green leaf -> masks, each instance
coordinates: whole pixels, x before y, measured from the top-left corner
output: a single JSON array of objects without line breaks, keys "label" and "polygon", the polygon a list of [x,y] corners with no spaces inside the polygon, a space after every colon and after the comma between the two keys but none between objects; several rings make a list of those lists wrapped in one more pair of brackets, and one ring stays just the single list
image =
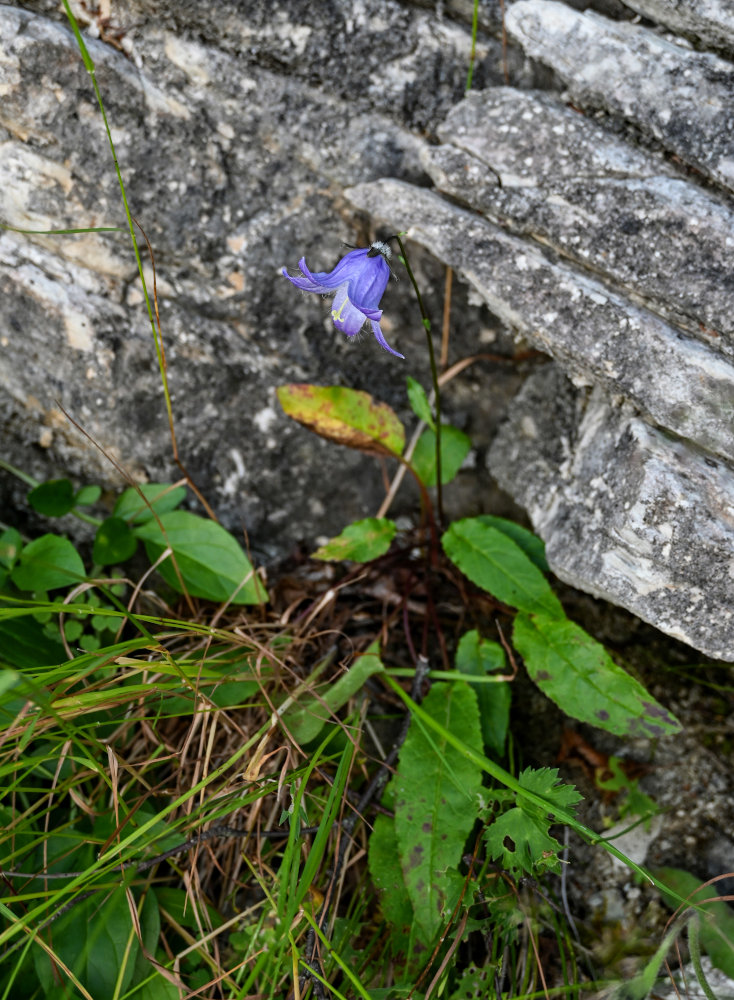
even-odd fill
[{"label": "green leaf", "polygon": [[70,541],[63,537],[52,534],[45,534],[23,548],[19,560],[10,577],[19,589],[28,591],[51,590],[59,587],[77,584],[85,579],[85,571],[81,558]]},{"label": "green leaf", "polygon": [[369,677],[385,669],[379,655],[379,643],[373,642],[364,653],[356,657],[350,668],[335,682],[331,681],[319,688],[317,694],[304,695],[289,709],[283,715],[283,720],[296,743],[308,743],[316,738],[325,724],[364,684]]},{"label": "green leaf", "polygon": [[80,507],[89,506],[95,504],[100,498],[102,492],[100,487],[95,485],[89,485],[79,489],[74,498],[74,507]]},{"label": "green leaf", "polygon": [[177,508],[186,496],[186,489],[182,486],[174,487],[170,484],[160,483],[149,483],[138,486],[140,491],[148,502],[142,499],[137,489],[129,488],[122,493],[115,504],[113,515],[136,525],[147,521],[154,517],[153,511],[160,516]]},{"label": "green leaf", "polygon": [[[405,884],[415,912],[416,921],[426,939],[431,940],[446,920],[456,900],[457,879],[455,870],[460,864],[464,845],[476,819],[477,809],[476,799],[481,785],[482,771],[475,762],[468,759],[445,738],[428,731],[414,716],[406,739],[401,749],[395,783],[395,826]],[[464,683],[434,684],[422,706],[423,711],[452,734],[458,736],[471,748],[481,753],[482,742],[476,694]]]},{"label": "green leaf", "polygon": [[446,554],[468,578],[504,603],[530,613],[537,612],[565,620],[563,609],[543,574],[528,557],[521,547],[504,532],[486,524],[479,518],[468,518],[453,523],[443,537],[442,542]]},{"label": "green leaf", "polygon": [[[451,482],[457,474],[471,447],[471,442],[468,436],[458,429],[445,423],[441,428],[441,480],[443,485]],[[418,441],[411,460],[411,465],[425,486],[436,486],[436,436],[434,430],[426,429]]]},{"label": "green leaf", "polygon": [[27,499],[32,508],[45,516],[54,517],[63,516],[74,508],[74,490],[71,482],[67,479],[48,480],[36,487],[28,493]]},{"label": "green leaf", "polygon": [[494,528],[505,534],[515,542],[544,574],[551,571],[545,556],[545,546],[543,540],[517,523],[503,518],[490,515],[480,515],[476,519],[487,526]]},{"label": "green leaf", "polygon": [[407,392],[410,405],[413,411],[418,418],[426,423],[431,429],[435,431],[435,422],[427,395],[421,384],[410,376],[407,376]]},{"label": "green leaf", "polygon": [[387,518],[368,518],[356,522],[346,527],[341,534],[333,538],[314,552],[312,558],[338,561],[349,560],[361,563],[376,559],[388,551],[397,530],[395,522]]},{"label": "green leaf", "polygon": [[[470,685],[477,695],[484,746],[499,756],[503,755],[508,728],[511,698],[510,684],[506,681],[500,681],[496,684],[484,684]],[[458,672],[483,677],[496,670],[505,671],[505,653],[500,644],[480,637],[478,631],[473,630],[463,635],[457,648],[455,663]]]},{"label": "green leaf", "polygon": [[261,690],[258,681],[248,680],[222,682],[213,690],[206,689],[206,693],[213,703],[221,708],[230,708],[244,706]]},{"label": "green leaf", "polygon": [[133,556],[137,548],[137,539],[126,521],[116,516],[110,516],[98,527],[95,537],[93,549],[93,560],[97,565],[102,566],[124,562]]},{"label": "green leaf", "polygon": [[376,402],[368,393],[338,386],[324,387],[300,383],[292,383],[278,388],[277,396],[285,413],[324,438],[369,453],[387,455],[401,455],[404,447],[405,437],[404,429],[393,410],[384,403]]},{"label": "green leaf", "polygon": [[[536,876],[548,871],[558,872],[561,868],[558,854],[563,848],[549,833],[551,823],[548,814],[523,797],[518,797],[517,806],[504,813],[492,822],[485,834],[485,841],[493,859],[500,860],[503,868],[518,877],[524,874]],[[558,770],[548,768],[534,769],[528,768],[519,775],[519,783],[528,790],[542,796],[560,809],[569,810],[581,800],[581,796],[572,785],[558,784]]]},{"label": "green leaf", "polygon": [[64,623],[64,632],[67,642],[72,643],[79,639],[83,632],[83,623],[77,619],[71,618]]},{"label": "green leaf", "polygon": [[[119,975],[121,979],[121,992],[124,992],[132,977],[139,944],[135,935],[131,933],[131,919],[124,886],[106,895],[101,893],[79,902],[66,914],[54,923],[53,950],[71,969],[93,998],[113,997]],[[59,996],[57,973],[52,967],[50,959],[46,952],[36,947],[34,954],[37,973],[47,997]]]},{"label": "green leaf", "polygon": [[[700,929],[700,942],[715,967],[725,973],[730,979],[734,979],[734,912],[725,902],[706,902],[723,893],[715,885],[703,887],[699,878],[687,871],[674,868],[660,868],[654,870],[653,874],[680,896],[690,899],[692,903],[702,906]],[[675,909],[678,904],[671,896],[663,895],[667,903]]]},{"label": "green leaf", "polygon": [[407,892],[398,853],[398,845],[394,819],[384,815],[378,815],[375,819],[368,846],[368,861],[371,878],[377,890],[383,914],[392,928],[391,938],[404,939],[408,938],[413,919],[413,907]]},{"label": "green leaf", "polygon": [[0,534],[0,565],[8,569],[12,569],[20,554],[22,547],[22,541],[20,533],[15,528],[8,528]]},{"label": "green leaf", "polygon": [[[231,601],[236,604],[256,604],[267,600],[267,593],[254,572],[252,565],[235,539],[217,523],[186,511],[171,511],[160,516],[160,522],[149,520],[134,528],[135,535],[144,541],[149,559],[154,562],[167,547],[171,547],[186,590],[190,595],[214,601]],[[169,556],[157,569],[167,582],[176,590],[181,591],[181,584]]]},{"label": "green leaf", "polygon": [[652,698],[641,684],[614,663],[605,648],[573,622],[545,616],[519,614],[514,622],[513,643],[524,659],[529,675],[542,691],[568,715],[621,736],[640,736],[651,738],[677,733],[682,728],[674,716]]},{"label": "green leaf", "polygon": [[130,993],[126,994],[125,1000],[180,1000],[181,993],[175,985],[164,978],[162,974],[143,958],[140,954],[136,961],[136,981],[138,977],[138,969],[145,969],[139,974],[144,976]]},{"label": "green leaf", "polygon": [[[156,968],[148,961],[141,948],[135,959],[133,983],[136,987],[125,996],[135,1000],[179,1000],[180,993],[174,985],[166,980]],[[141,914],[140,922],[144,947],[149,954],[154,955],[159,944],[160,928],[160,915],[156,895],[150,888],[146,895]]]},{"label": "green leaf", "polygon": [[[175,922],[183,927],[195,930],[200,930],[199,919],[186,891],[178,888],[161,886],[156,888],[156,896],[161,910],[165,910],[167,914],[171,916]],[[199,899],[199,906],[206,911],[209,923],[214,927],[221,927],[223,919],[217,910],[204,899]],[[170,838],[176,843],[181,843],[181,838],[177,836]]]}]

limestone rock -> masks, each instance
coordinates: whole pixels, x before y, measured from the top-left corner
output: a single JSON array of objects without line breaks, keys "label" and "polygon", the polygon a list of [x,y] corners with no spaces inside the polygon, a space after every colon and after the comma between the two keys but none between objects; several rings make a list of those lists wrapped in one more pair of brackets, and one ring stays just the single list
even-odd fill
[{"label": "limestone rock", "polygon": [[580,13],[555,0],[520,0],[507,10],[506,29],[529,54],[550,66],[565,83],[572,98],[583,106],[601,108],[622,116],[659,140],[665,148],[730,190],[734,190],[734,110],[731,99],[734,83],[734,66],[714,54],[694,51],[660,36],[646,28],[628,22],[616,23],[593,12]]},{"label": "limestone rock", "polygon": [[601,282],[569,266],[549,260],[539,248],[509,234],[479,216],[452,205],[434,193],[396,181],[384,180],[361,185],[346,192],[354,204],[398,230],[407,230],[409,237],[427,248],[473,286],[491,310],[519,334],[560,361],[566,369],[588,384],[599,383],[610,393],[624,395],[664,427],[710,451],[734,460],[734,428],[730,416],[734,409],[734,365],[716,351],[665,323],[656,315],[611,291]]},{"label": "limestone rock", "polygon": [[590,394],[577,391],[553,364],[528,379],[507,422],[498,435],[490,453],[490,464],[501,483],[526,506],[536,529],[546,542],[546,553],[554,572],[565,581],[622,605],[645,620],[716,658],[734,660],[734,470],[681,441],[676,441],[640,418],[628,404],[613,404],[597,387]]},{"label": "limestone rock", "polygon": [[580,266],[587,267],[628,297],[671,319],[693,336],[734,355],[734,279],[731,262],[734,239],[734,211],[725,200],[681,177],[664,158],[631,146],[593,120],[566,107],[550,95],[501,87],[469,94],[450,114],[438,131],[443,144],[424,148],[423,160],[438,189],[521,235],[548,245]]},{"label": "limestone rock", "polygon": [[628,6],[654,21],[684,35],[689,35],[696,40],[730,53],[734,51],[734,11],[728,0],[676,0],[675,4],[664,0],[627,0]]},{"label": "limestone rock", "polygon": [[[158,296],[179,452],[226,526],[248,530],[255,555],[269,558],[375,510],[382,499],[381,474],[371,459],[325,444],[283,416],[273,393],[285,381],[348,384],[371,391],[406,411],[405,369],[370,340],[352,344],[333,329],[324,301],[297,292],[279,273],[305,255],[313,269],[333,268],[346,242],[363,244],[374,237],[369,221],[345,210],[342,186],[389,174],[423,180],[417,130],[436,126],[463,91],[471,40],[467,24],[389,0],[304,5],[297,13],[288,1],[217,4],[125,0],[113,6],[113,25],[105,25],[75,1],[107,112],[131,208],[154,248]],[[120,232],[71,236],[4,234],[0,237],[0,418],[5,429],[3,457],[41,479],[60,474],[119,487],[122,475],[62,414],[61,405],[120,467],[135,478],[177,479],[151,326],[144,306],[114,167],[91,82],[59,3],[33,0],[24,5],[0,5],[0,222],[31,230],[118,225]],[[396,299],[386,314],[393,338],[405,345],[413,305]],[[476,79],[488,81],[487,54],[500,46],[485,40],[479,43]],[[151,292],[153,275],[143,239],[137,234]],[[426,379],[422,356],[410,371]],[[5,486],[17,503],[25,488]]]},{"label": "limestone rock", "polygon": [[[440,315],[445,265],[455,268],[451,348],[459,358],[514,334],[552,355],[578,388],[540,375],[528,385],[493,452],[492,471],[531,511],[558,572],[715,655],[731,655],[730,621],[723,627],[731,554],[726,494],[734,458],[734,291],[731,276],[734,162],[730,25],[718,0],[682,0],[653,9],[654,0],[634,0],[662,28],[632,23],[617,0],[595,0],[604,17],[548,0],[519,0],[505,12],[511,43],[504,59],[496,0],[481,0],[478,46],[473,95],[462,102],[470,52],[472,3],[398,0],[327,0],[319,4],[223,0],[215,7],[193,0],[116,0],[110,24],[79,0],[71,0],[95,65],[130,203],[154,249],[156,287],[180,454],[227,527],[247,531],[256,558],[271,557],[377,509],[382,494],[380,473],[369,460],[316,439],[281,415],[273,390],[287,380],[345,384],[370,391],[405,414],[405,374],[429,381],[420,328],[407,283],[390,284],[383,301],[385,335],[409,360],[400,365],[367,337],[358,344],[339,337],[319,296],[300,295],[280,274],[304,255],[314,271],[334,267],[344,242],[363,245],[378,236],[377,222],[407,231],[431,315]],[[25,230],[116,225],[118,232],[65,236],[0,234],[0,407],[5,458],[39,478],[63,474],[114,486],[124,470],[136,478],[176,478],[153,340],[103,124],[74,40],[57,0],[0,4],[0,220]],[[460,514],[486,508],[488,480],[482,454],[520,377],[471,372],[451,385],[446,414],[480,443]],[[697,562],[696,531],[716,578],[709,593]],[[512,428],[528,437],[522,464],[511,451]],[[716,52],[699,51],[663,33],[669,27]],[[155,279],[144,239],[138,236],[149,290]],[[567,518],[546,509],[551,494]],[[596,531],[599,547],[578,542]],[[61,407],[90,435],[82,436]]]}]

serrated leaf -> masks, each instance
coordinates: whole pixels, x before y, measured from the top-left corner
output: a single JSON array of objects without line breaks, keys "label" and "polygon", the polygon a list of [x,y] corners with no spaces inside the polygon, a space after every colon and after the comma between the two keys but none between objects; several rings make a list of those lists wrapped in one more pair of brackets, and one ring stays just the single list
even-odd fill
[{"label": "serrated leaf", "polygon": [[427,424],[431,429],[435,431],[435,422],[427,395],[422,385],[409,375],[407,378],[407,394],[411,408],[416,416]]},{"label": "serrated leaf", "polygon": [[374,642],[368,648],[366,652],[356,657],[352,665],[342,676],[318,689],[317,694],[304,695],[289,709],[283,715],[283,720],[296,743],[308,743],[317,737],[325,724],[364,684],[369,677],[385,669],[379,655],[379,644]]},{"label": "serrated leaf", "polygon": [[547,573],[551,571],[546,559],[544,542],[537,536],[517,523],[500,517],[489,515],[478,515],[477,520],[486,525],[504,533],[516,543],[542,572]]},{"label": "serrated leaf", "polygon": [[[484,745],[498,756],[503,755],[508,728],[511,697],[510,685],[506,680],[494,684],[484,684],[470,685],[477,695],[480,714],[480,721]],[[478,631],[473,630],[464,634],[458,644],[455,661],[456,670],[463,674],[471,674],[482,677],[496,670],[503,671],[505,667],[505,653],[500,644],[480,637]]]},{"label": "serrated leaf", "polygon": [[28,502],[33,509],[42,514],[49,517],[58,517],[66,514],[74,508],[74,491],[71,481],[64,479],[49,480],[32,489],[27,496]]},{"label": "serrated leaf", "polygon": [[504,603],[530,613],[537,612],[565,620],[563,609],[543,574],[520,547],[508,535],[494,527],[484,524],[480,518],[468,518],[453,523],[443,536],[442,543],[446,554],[468,578]]},{"label": "serrated leaf", "polygon": [[126,521],[119,517],[113,516],[108,518],[98,527],[95,537],[93,549],[93,560],[97,565],[102,566],[124,562],[133,556],[137,548],[137,539]]},{"label": "serrated leaf", "polygon": [[558,856],[561,846],[549,833],[550,823],[528,813],[516,806],[503,814],[490,825],[485,834],[485,839],[489,852],[494,860],[499,860],[502,868],[517,877],[526,874],[536,876],[548,871],[558,872],[561,868]]},{"label": "serrated leaf", "polygon": [[[517,806],[504,813],[489,826],[485,834],[485,841],[493,859],[499,860],[503,868],[517,877],[526,874],[536,876],[548,871],[558,872],[561,868],[558,854],[563,847],[549,834],[551,820],[548,813],[522,797],[518,795]],[[519,775],[519,783],[529,791],[542,796],[549,801],[549,812],[554,806],[567,811],[575,806],[582,798],[573,785],[558,783],[558,770],[547,768],[536,769],[528,768]]]},{"label": "serrated leaf", "polygon": [[[468,436],[458,429],[446,423],[441,428],[441,485],[449,484],[456,476],[471,447],[471,442]],[[426,428],[418,441],[411,460],[411,465],[425,486],[436,486],[436,438],[435,431]]]},{"label": "serrated leaf", "polygon": [[277,396],[285,413],[289,416],[324,438],[355,449],[375,454],[389,455],[402,454],[406,435],[403,426],[392,409],[384,403],[376,402],[368,393],[338,386],[325,387],[299,383],[292,383],[278,388]]},{"label": "serrated leaf", "polygon": [[397,530],[395,522],[387,518],[368,518],[355,522],[348,526],[338,535],[313,553],[312,558],[338,561],[349,560],[361,563],[370,561],[380,557],[388,551]]},{"label": "serrated leaf", "polygon": [[79,583],[85,578],[84,564],[71,542],[66,538],[52,534],[45,534],[24,547],[17,564],[11,574],[12,581],[21,589],[30,591],[49,590]]},{"label": "serrated leaf", "polygon": [[144,501],[137,489],[131,488],[124,491],[117,500],[112,514],[134,524],[139,524],[149,520],[154,517],[153,511],[160,516],[173,510],[185,499],[186,493],[185,487],[181,486],[174,487],[170,484],[162,483],[144,483],[137,488],[143,493]]},{"label": "serrated leaf", "polygon": [[[724,902],[706,902],[723,893],[723,887],[720,891],[715,884],[703,887],[699,878],[684,870],[673,868],[660,868],[653,871],[654,876],[681,896],[690,900],[692,904],[702,906],[703,912],[700,916],[700,942],[715,967],[725,973],[730,979],[734,979],[734,911]],[[677,901],[664,894],[667,904],[677,909]]]},{"label": "serrated leaf", "polygon": [[[428,733],[414,716],[401,751],[395,779],[395,826],[405,884],[414,909],[416,921],[426,939],[431,940],[448,917],[457,887],[456,869],[460,863],[464,846],[476,818],[476,798],[482,779],[481,769],[443,738],[432,731]],[[476,695],[464,682],[452,684],[435,683],[422,705],[422,710],[470,747],[480,752],[482,744]]]},{"label": "serrated leaf", "polygon": [[[150,520],[133,528],[135,535],[144,541],[149,558],[153,563],[167,547],[171,547],[186,590],[190,595],[214,601],[231,601],[236,604],[256,604],[267,600],[267,593],[254,572],[252,565],[235,539],[217,523],[186,511],[172,511],[161,516],[160,521]],[[181,584],[169,556],[157,569],[174,589],[181,591]]]},{"label": "serrated leaf", "polygon": [[524,788],[542,797],[558,809],[569,811],[583,798],[574,785],[562,782],[559,778],[559,772],[557,768],[540,767],[542,768],[526,768],[518,777],[519,784]]},{"label": "serrated leaf", "polygon": [[515,620],[513,630],[513,644],[524,658],[529,675],[538,687],[568,715],[621,736],[640,736],[651,738],[678,733],[681,728],[677,719],[651,696],[640,683],[614,663],[605,648],[574,622],[545,616],[519,614]]}]

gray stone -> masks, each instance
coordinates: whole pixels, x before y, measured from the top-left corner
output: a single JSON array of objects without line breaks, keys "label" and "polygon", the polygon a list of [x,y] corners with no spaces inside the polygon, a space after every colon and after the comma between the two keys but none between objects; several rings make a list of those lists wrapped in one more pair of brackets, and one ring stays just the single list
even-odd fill
[{"label": "gray stone", "polygon": [[[328,445],[283,417],[273,394],[287,380],[345,384],[370,391],[405,415],[405,374],[429,383],[422,332],[407,282],[390,283],[383,301],[386,338],[409,357],[405,365],[382,353],[370,335],[349,343],[332,328],[327,304],[298,292],[279,273],[304,255],[313,270],[332,268],[344,242],[365,245],[379,219],[412,235],[411,254],[432,316],[440,316],[445,264],[462,279],[453,283],[451,348],[457,358],[518,334],[557,358],[578,385],[593,386],[594,405],[618,412],[653,435],[639,451],[639,483],[667,482],[674,538],[693,538],[681,476],[655,479],[666,452],[716,463],[721,487],[734,456],[731,283],[727,268],[732,204],[688,168],[691,164],[725,188],[732,189],[731,65],[646,28],[579,13],[557,3],[519,2],[506,12],[517,46],[479,33],[474,88],[496,88],[489,96],[473,96],[439,125],[463,95],[470,53],[472,4],[456,0],[437,5],[406,0],[119,0],[106,24],[88,5],[72,0],[95,65],[134,216],[144,225],[155,252],[157,291],[180,455],[228,528],[246,529],[256,558],[277,557],[299,540],[332,533],[346,522],[375,511],[382,497],[381,474],[370,459]],[[173,461],[151,327],[141,297],[119,190],[91,83],[57,0],[0,4],[0,218],[22,229],[118,225],[121,231],[69,237],[5,232],[0,237],[0,415],[4,458],[42,479],[50,474],[119,485],[127,473],[137,479],[169,479],[181,475]],[[703,649],[719,649],[720,628],[707,610],[699,630],[690,622],[701,583],[680,549],[654,545],[633,520],[626,552],[628,574],[577,558],[572,573],[581,587],[601,591]],[[459,497],[453,515],[487,508],[489,484],[483,453],[519,378],[476,368],[454,381],[446,399],[447,416],[470,433],[478,448],[451,497]],[[553,470],[564,469],[577,425],[588,426],[587,391],[538,400],[534,416],[521,399],[517,412],[543,424],[544,443],[526,456],[527,482],[502,481],[540,511]],[[562,108],[556,98],[502,88],[505,65],[516,88],[559,90],[559,79],[577,105],[603,109],[597,123]],[[710,496],[692,474],[700,510],[710,512],[703,537],[724,517],[712,479]],[[686,32],[718,50],[701,0]],[[594,496],[592,459],[579,452],[579,493]],[[480,3],[480,26],[499,35],[499,4]],[[678,605],[666,602],[648,582],[671,579],[680,592]],[[560,520],[546,531],[551,554],[566,544]],[[610,16],[628,16],[614,0],[594,4]],[[723,608],[723,567],[709,600]],[[578,506],[578,533],[595,511]],[[444,196],[426,190],[427,168]],[[63,413],[62,406],[100,447],[83,436]]]},{"label": "gray stone", "polygon": [[689,35],[698,42],[730,53],[734,51],[734,10],[729,0],[676,0],[672,3],[668,0],[627,0],[628,6],[654,21],[684,35]]},{"label": "gray stone", "polygon": [[630,302],[591,277],[567,265],[548,260],[542,251],[478,216],[454,206],[432,192],[395,181],[383,180],[358,186],[345,192],[355,205],[398,230],[407,230],[409,237],[429,250],[472,285],[491,310],[515,331],[560,361],[565,368],[583,381],[603,385],[608,392],[626,396],[662,426],[708,450],[734,460],[734,365],[715,351],[662,321],[658,316]]},{"label": "gray stone", "polygon": [[[129,200],[154,248],[159,303],[180,456],[225,524],[239,532],[247,527],[256,556],[276,557],[296,541],[331,532],[378,507],[384,491],[375,461],[322,442],[284,417],[274,396],[275,387],[289,381],[346,384],[371,391],[406,413],[405,366],[382,351],[371,337],[350,343],[333,328],[325,302],[297,292],[279,273],[304,255],[315,270],[333,267],[347,242],[363,244],[375,237],[368,220],[345,210],[342,187],[389,173],[422,180],[417,130],[435,126],[463,92],[471,42],[468,25],[390,0],[313,4],[222,2],[215,15],[205,3],[116,2],[112,27],[103,25],[76,3],[104,99]],[[151,328],[142,300],[114,168],[92,86],[59,4],[40,1],[26,5],[51,16],[0,3],[0,221],[30,229],[118,225],[121,233],[69,236],[3,234],[0,240],[0,414],[5,428],[3,457],[40,479],[59,474],[118,487],[123,476],[62,414],[61,405],[133,479],[177,479]],[[390,290],[385,301],[388,339],[410,344],[414,305]],[[476,79],[488,80],[488,53],[496,62],[500,44],[479,39]],[[409,371],[428,383],[421,347]],[[4,486],[15,504],[22,488]],[[152,273],[140,238],[149,286]]]},{"label": "gray stone", "polygon": [[499,480],[529,511],[535,530],[544,538],[550,566],[561,579],[628,608],[640,617],[714,657],[734,660],[734,471],[687,444],[670,437],[641,419],[628,404],[612,403],[597,387],[590,393],[576,390],[555,365],[529,377],[507,422],[498,435],[489,455],[491,466]]},{"label": "gray stone", "polygon": [[452,111],[438,133],[444,144],[425,148],[422,159],[437,188],[518,234],[548,245],[581,266],[586,266],[628,297],[669,318],[688,333],[730,354],[734,353],[734,280],[731,263],[734,246],[734,211],[723,200],[682,178],[663,158],[634,147],[611,134],[593,120],[567,108],[550,95],[494,87],[488,91],[471,93]]},{"label": "gray stone", "polygon": [[555,0],[520,0],[508,9],[506,20],[507,31],[532,56],[551,66],[565,84],[573,100],[586,107],[603,108],[628,120],[660,141],[665,148],[730,190],[734,190],[734,111],[731,98],[734,87],[734,67],[728,62],[712,54],[694,51],[660,36],[640,25],[613,22],[593,12],[580,13]]}]

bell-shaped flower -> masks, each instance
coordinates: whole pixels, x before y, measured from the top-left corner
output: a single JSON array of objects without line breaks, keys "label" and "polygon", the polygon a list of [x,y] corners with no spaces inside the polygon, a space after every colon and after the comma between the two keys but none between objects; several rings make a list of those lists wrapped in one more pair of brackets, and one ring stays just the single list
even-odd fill
[{"label": "bell-shaped flower", "polygon": [[370,322],[374,336],[384,349],[401,359],[405,357],[387,344],[379,324],[383,312],[378,307],[390,275],[390,268],[387,261],[392,253],[386,243],[375,242],[368,248],[355,249],[345,255],[331,272],[310,273],[303,257],[298,263],[300,274],[292,277],[284,267],[281,272],[297,287],[305,291],[334,295],[331,314],[335,327],[350,337],[355,336],[361,329],[366,321]]}]

